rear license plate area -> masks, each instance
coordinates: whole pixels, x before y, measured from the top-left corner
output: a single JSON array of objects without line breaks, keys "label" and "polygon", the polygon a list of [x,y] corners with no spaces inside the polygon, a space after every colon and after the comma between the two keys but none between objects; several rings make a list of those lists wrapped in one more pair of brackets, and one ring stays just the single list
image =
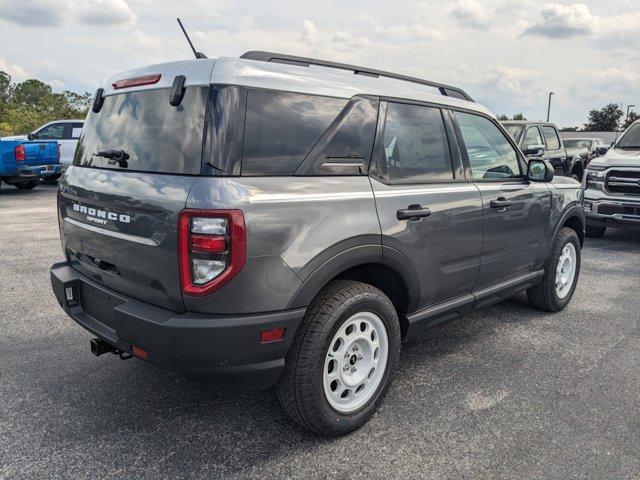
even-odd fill
[{"label": "rear license plate area", "polygon": [[81,298],[81,305],[84,312],[107,326],[114,328],[116,322],[114,309],[122,303],[120,299],[86,283],[82,283],[80,290]]}]

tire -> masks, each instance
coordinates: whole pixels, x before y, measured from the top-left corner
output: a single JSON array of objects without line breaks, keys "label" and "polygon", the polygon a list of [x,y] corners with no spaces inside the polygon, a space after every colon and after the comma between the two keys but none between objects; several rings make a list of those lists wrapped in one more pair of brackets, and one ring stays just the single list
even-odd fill
[{"label": "tire", "polygon": [[[551,254],[545,264],[545,272],[542,281],[527,291],[530,304],[539,309],[551,312],[556,312],[565,308],[572,298],[579,278],[581,258],[581,248],[579,238],[573,229],[562,227],[554,240]],[[562,274],[558,266],[566,251],[573,252],[574,258],[573,263],[573,273],[570,284],[567,282],[557,287],[556,279],[561,280],[567,273],[569,263],[562,263],[566,267]]]},{"label": "tire", "polygon": [[[276,388],[278,399],[284,410],[296,423],[320,436],[336,436],[343,435],[358,428],[368,421],[384,399],[398,365],[400,350],[400,327],[397,313],[391,301],[382,291],[368,284],[347,280],[338,280],[327,285],[312,302],[298,330],[286,359],[285,371]],[[378,347],[368,340],[374,338],[378,343]],[[384,349],[385,333],[387,342],[386,353]]]},{"label": "tire", "polygon": [[39,184],[39,180],[31,180],[25,182],[15,183],[14,185],[17,189],[22,190],[30,190],[34,188]]},{"label": "tire", "polygon": [[606,227],[591,226],[587,226],[585,232],[586,236],[592,238],[602,238],[604,235],[606,231]]}]

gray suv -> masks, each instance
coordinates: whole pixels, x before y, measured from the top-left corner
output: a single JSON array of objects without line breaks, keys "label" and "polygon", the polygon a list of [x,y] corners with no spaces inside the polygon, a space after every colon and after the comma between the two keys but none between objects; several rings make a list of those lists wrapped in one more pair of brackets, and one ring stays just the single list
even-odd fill
[{"label": "gray suv", "polygon": [[91,343],[93,354],[114,353],[123,358],[135,357],[201,380],[265,388],[274,385],[284,410],[300,425],[320,435],[340,435],[362,426],[382,402],[398,364],[401,341],[414,338],[430,327],[527,290],[531,304],[548,311],[558,311],[569,303],[578,279],[585,220],[580,187],[571,179],[553,179],[553,168],[543,160],[529,162],[490,112],[458,88],[361,67],[264,52],[250,52],[239,58],[200,59],[152,66],[117,75],[96,92],[72,165],[59,182],[58,218],[65,260],[51,267],[51,282],[58,301],[67,314],[95,337]]}]

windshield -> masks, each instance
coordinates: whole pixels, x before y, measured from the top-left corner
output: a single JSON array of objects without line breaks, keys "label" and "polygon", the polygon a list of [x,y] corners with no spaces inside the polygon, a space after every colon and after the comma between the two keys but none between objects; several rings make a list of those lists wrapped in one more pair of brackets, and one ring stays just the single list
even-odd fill
[{"label": "windshield", "polygon": [[628,148],[633,149],[635,148],[640,149],[640,122],[638,123],[634,123],[623,135],[616,144],[615,148]]},{"label": "windshield", "polygon": [[177,106],[170,105],[170,89],[157,89],[145,91],[137,91],[107,96],[101,109],[98,113],[91,111],[84,126],[75,154],[74,165],[78,166],[151,172],[197,175],[201,170],[204,119],[208,92],[208,87],[186,87],[182,102]]},{"label": "windshield", "polygon": [[509,135],[517,142],[519,140],[523,127],[522,125],[512,124],[503,124],[503,126]]},{"label": "windshield", "polygon": [[574,139],[563,139],[563,141],[565,148],[580,149],[590,149],[592,145],[592,140]]}]

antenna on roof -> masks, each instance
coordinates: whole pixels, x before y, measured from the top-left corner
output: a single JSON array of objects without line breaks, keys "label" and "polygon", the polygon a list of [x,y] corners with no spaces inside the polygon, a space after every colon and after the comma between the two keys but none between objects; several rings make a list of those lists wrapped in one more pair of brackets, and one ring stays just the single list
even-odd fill
[{"label": "antenna on roof", "polygon": [[180,19],[178,17],[177,19],[178,23],[188,42],[197,60],[198,59],[206,59],[207,57],[206,55],[200,52],[196,51],[192,42],[189,36]]}]

